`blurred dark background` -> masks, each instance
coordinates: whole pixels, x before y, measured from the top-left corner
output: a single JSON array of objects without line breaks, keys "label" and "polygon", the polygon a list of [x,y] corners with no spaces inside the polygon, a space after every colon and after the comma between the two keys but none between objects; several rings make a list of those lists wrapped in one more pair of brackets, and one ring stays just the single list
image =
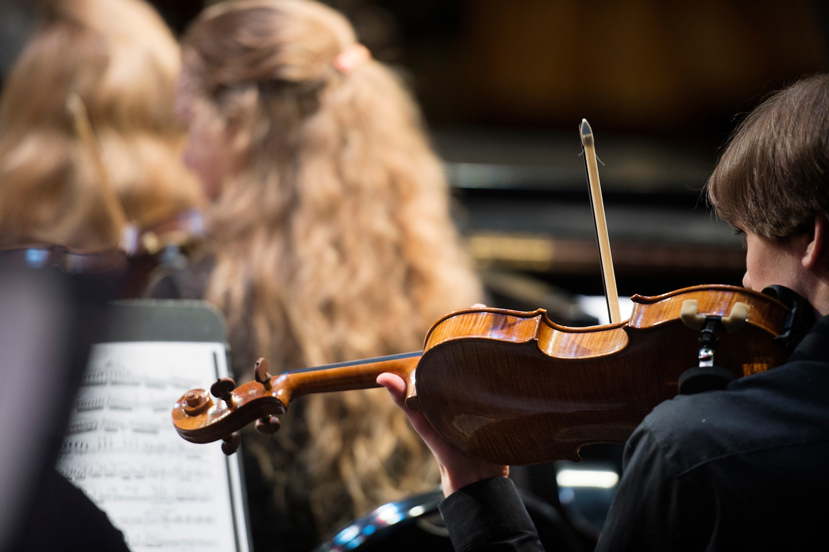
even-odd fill
[{"label": "blurred dark background", "polygon": [[[497,305],[516,308],[547,307],[565,322],[580,318],[567,308],[570,294],[603,294],[578,129],[581,118],[588,118],[594,132],[620,295],[653,295],[701,282],[739,284],[744,267],[741,243],[728,226],[714,221],[699,194],[721,147],[740,118],[769,93],[804,75],[826,70],[828,58],[829,5],[819,0],[699,0],[693,3],[674,0],[415,0],[331,0],[326,2],[346,13],[375,57],[399,68],[420,102],[435,145],[444,158],[457,198],[457,218]],[[0,61],[4,75],[16,54],[15,46],[25,35],[32,3],[21,0],[1,0],[3,27]],[[151,0],[178,34],[210,0]]]}]

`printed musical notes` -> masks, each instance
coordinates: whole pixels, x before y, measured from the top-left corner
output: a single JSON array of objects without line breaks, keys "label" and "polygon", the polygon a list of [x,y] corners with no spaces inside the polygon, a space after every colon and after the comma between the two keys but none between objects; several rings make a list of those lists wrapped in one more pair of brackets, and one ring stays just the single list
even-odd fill
[{"label": "printed musical notes", "polygon": [[170,406],[187,390],[203,382],[226,376],[225,352],[222,345],[216,343],[133,342],[95,345],[75,404],[58,463],[59,471],[89,496],[124,533],[130,548],[134,552],[166,550],[233,551],[248,552],[241,504],[240,481],[236,461],[227,459],[216,447],[195,445],[178,438],[169,417]]}]

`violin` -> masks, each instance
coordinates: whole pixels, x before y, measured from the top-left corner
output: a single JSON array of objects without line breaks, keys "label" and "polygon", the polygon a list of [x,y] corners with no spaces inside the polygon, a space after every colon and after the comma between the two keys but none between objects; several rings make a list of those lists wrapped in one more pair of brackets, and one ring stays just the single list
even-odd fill
[{"label": "violin", "polygon": [[119,276],[127,273],[128,261],[126,253],[118,248],[97,251],[81,250],[60,245],[31,244],[0,248],[0,266],[7,266],[19,268],[33,268],[54,267],[71,274],[106,274]]},{"label": "violin", "polygon": [[191,389],[175,403],[171,418],[180,437],[197,444],[223,440],[222,451],[231,455],[239,445],[238,429],[254,421],[258,430],[271,433],[279,429],[278,415],[286,412],[292,400],[302,395],[377,387],[376,377],[390,371],[407,381],[407,407],[423,412],[440,436],[467,454],[502,465],[524,465],[556,460],[578,460],[578,449],[589,444],[625,442],[633,430],[657,404],[680,393],[723,387],[732,379],[768,370],[782,363],[786,355],[779,343],[790,343],[796,322],[795,311],[771,296],[738,287],[721,285],[694,286],[654,297],[632,296],[633,310],[627,322],[621,319],[598,177],[592,129],[584,119],[580,126],[611,324],[584,328],[561,327],[550,320],[543,309],[527,312],[488,308],[458,310],[439,319],[425,336],[424,351],[270,375],[265,359],[256,362],[254,380],[238,387],[229,377],[215,382],[209,390]]},{"label": "violin", "polygon": [[524,312],[490,308],[458,310],[439,319],[426,334],[424,351],[270,375],[264,358],[257,362],[254,380],[238,387],[229,379],[218,380],[210,390],[189,390],[175,404],[171,418],[180,437],[198,444],[224,439],[223,450],[231,454],[238,444],[238,429],[255,421],[259,430],[273,433],[280,425],[275,416],[286,412],[292,400],[302,395],[377,387],[375,380],[383,371],[397,374],[408,383],[407,407],[423,412],[438,432],[449,442],[466,453],[498,464],[523,465],[562,459],[577,460],[580,447],[597,443],[621,443],[657,404],[676,395],[680,375],[692,365],[700,350],[700,334],[706,323],[718,326],[717,365],[738,377],[765,371],[783,362],[785,353],[773,340],[784,332],[789,310],[783,303],[767,295],[734,286],[710,285],[687,288],[654,297],[632,296],[633,308],[629,321],[585,328],[561,327],[548,319],[544,310]]},{"label": "violin", "polygon": [[202,212],[197,208],[191,208],[146,225],[140,228],[131,228],[125,241],[127,242],[126,248],[131,257],[152,256],[157,255],[167,247],[183,248],[205,237],[206,233]]},{"label": "violin", "polygon": [[161,269],[170,268],[165,272],[171,272],[186,262],[186,258],[204,236],[204,227],[200,210],[192,209],[147,226],[138,231],[131,225],[127,226],[126,238],[122,240],[121,246],[104,249],[89,250],[70,247],[60,244],[33,243],[16,245],[0,248],[0,266],[24,268],[36,268],[53,267],[71,274],[90,274],[111,277],[117,284],[119,298],[139,298],[152,282],[167,274]]},{"label": "violin", "polygon": [[181,211],[137,227],[129,218],[113,183],[102,154],[99,143],[85,104],[79,94],[73,91],[67,95],[66,109],[78,137],[96,174],[99,190],[115,227],[119,229],[120,238],[117,249],[128,259],[123,271],[126,275],[121,294],[123,298],[140,297],[149,284],[153,270],[164,264],[182,265],[182,251],[192,246],[206,234],[201,211],[196,208]]},{"label": "violin", "polygon": [[128,277],[124,283],[123,297],[139,297],[162,278],[187,264],[187,259],[205,238],[205,228],[201,210],[193,208],[144,226],[140,228],[130,227],[129,237],[126,241],[129,253],[129,268]]}]

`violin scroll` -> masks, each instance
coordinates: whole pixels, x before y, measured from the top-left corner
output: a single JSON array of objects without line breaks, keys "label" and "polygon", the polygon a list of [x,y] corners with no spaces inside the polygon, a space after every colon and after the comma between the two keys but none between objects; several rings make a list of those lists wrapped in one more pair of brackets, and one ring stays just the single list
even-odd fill
[{"label": "violin scroll", "polygon": [[[256,421],[257,428],[266,433],[273,433],[279,429],[280,423],[275,416],[284,413],[287,408],[286,403],[276,397],[276,391],[270,383],[269,373],[267,379],[268,389],[262,382],[252,381],[237,387],[232,378],[222,378],[211,384],[209,393],[203,389],[194,389],[186,392],[173,407],[172,419],[177,431],[184,439],[196,443],[205,443],[221,440],[223,453],[231,455],[238,449],[241,439],[236,431],[248,424]],[[257,364],[255,377],[261,379],[268,370],[267,360],[260,359]],[[214,401],[211,395],[219,400]]]}]

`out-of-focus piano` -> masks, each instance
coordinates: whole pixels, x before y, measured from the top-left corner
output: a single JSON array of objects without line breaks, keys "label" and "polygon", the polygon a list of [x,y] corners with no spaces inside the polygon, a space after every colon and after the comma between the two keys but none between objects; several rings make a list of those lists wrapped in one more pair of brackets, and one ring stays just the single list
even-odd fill
[{"label": "out-of-focus piano", "polygon": [[[576,120],[571,134],[484,133],[447,131],[436,133],[433,141],[443,157],[459,204],[458,221],[487,286],[494,297],[512,308],[532,308],[543,306],[578,323],[584,316],[567,308],[568,294],[602,295],[603,290],[595,231]],[[745,267],[741,240],[729,225],[713,217],[701,191],[715,164],[716,151],[701,152],[639,138],[606,135],[594,126],[600,175],[619,295],[655,295],[690,285],[716,283],[739,285]]]}]

